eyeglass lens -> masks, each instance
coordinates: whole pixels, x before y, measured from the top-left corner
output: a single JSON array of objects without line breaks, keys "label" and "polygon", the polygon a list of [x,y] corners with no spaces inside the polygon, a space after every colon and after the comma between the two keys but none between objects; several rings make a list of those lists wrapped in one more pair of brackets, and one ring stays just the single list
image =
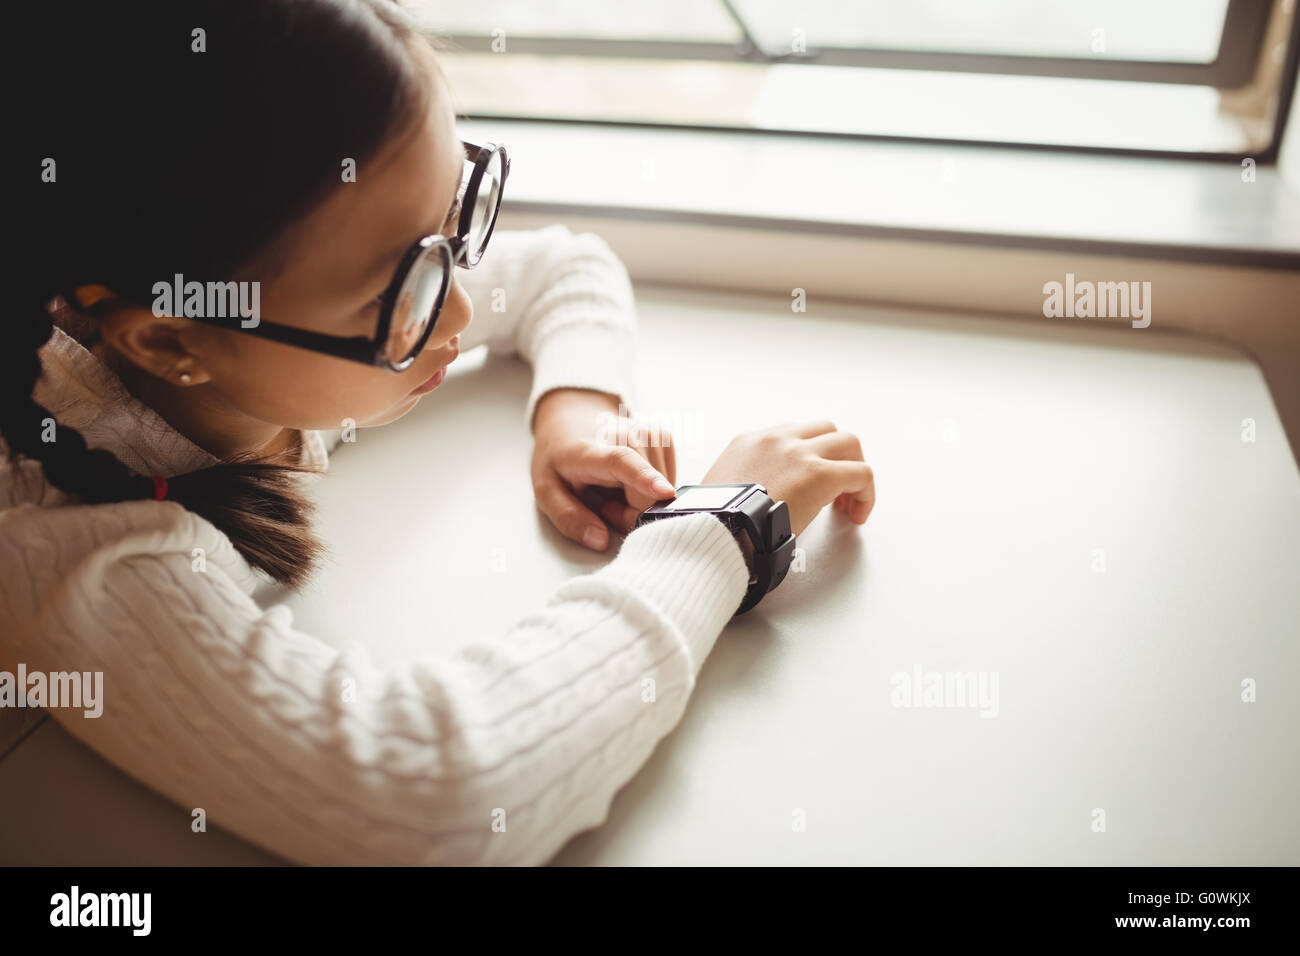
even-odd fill
[{"label": "eyeglass lens", "polygon": [[[386,349],[390,363],[401,364],[414,357],[415,351],[421,347],[426,328],[434,321],[445,288],[450,282],[450,265],[445,245],[438,243],[429,247],[410,268],[395,301]],[[503,170],[500,150],[491,153],[472,201],[472,211],[466,238],[465,260],[472,265],[482,256],[497,213],[501,194]],[[474,167],[467,164],[467,171]]]},{"label": "eyeglass lens", "polygon": [[502,179],[502,158],[499,150],[493,152],[485,168],[473,201],[473,209],[466,241],[469,261],[474,262],[482,255],[496,214],[501,193]]},{"label": "eyeglass lens", "polygon": [[395,301],[386,350],[390,362],[400,363],[411,357],[421,345],[425,331],[434,318],[434,313],[448,278],[449,265],[446,247],[440,243],[429,247],[411,267]]}]

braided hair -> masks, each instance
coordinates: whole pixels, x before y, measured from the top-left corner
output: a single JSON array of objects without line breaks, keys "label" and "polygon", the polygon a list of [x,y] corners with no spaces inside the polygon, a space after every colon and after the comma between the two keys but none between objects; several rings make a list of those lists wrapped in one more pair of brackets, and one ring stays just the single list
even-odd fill
[{"label": "braided hair", "polygon": [[[33,398],[42,367],[39,351],[54,333],[51,303],[81,284],[103,284],[128,303],[148,304],[153,281],[175,273],[235,276],[256,262],[263,276],[283,254],[292,225],[337,185],[340,157],[369,158],[418,116],[428,92],[405,44],[419,30],[392,0],[144,0],[123,5],[94,2],[47,4],[31,47],[59,50],[59,61],[33,93],[29,159],[41,169],[24,232],[31,267],[18,270],[19,314],[0,323],[0,429],[11,463],[21,456],[38,461],[47,482],[87,504],[154,498],[154,481],[133,471],[109,450],[89,448],[76,429],[60,424],[53,442],[41,434],[52,413]],[[260,458],[250,452],[168,480],[167,496],[222,530],[251,566],[294,589],[306,582],[323,549],[311,529],[312,507],[296,479],[306,468],[279,456]]]}]

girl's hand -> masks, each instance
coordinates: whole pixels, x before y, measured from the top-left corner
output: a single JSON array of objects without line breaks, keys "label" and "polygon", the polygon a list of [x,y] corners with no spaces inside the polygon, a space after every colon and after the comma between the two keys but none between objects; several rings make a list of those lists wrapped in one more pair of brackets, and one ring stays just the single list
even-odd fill
[{"label": "girl's hand", "polygon": [[592,390],[564,388],[548,391],[536,405],[533,428],[535,443],[531,467],[532,484],[539,507],[562,534],[595,550],[604,550],[609,540],[609,525],[626,534],[634,528],[637,517],[654,502],[675,496],[676,464],[671,439],[664,430],[628,429],[628,419],[619,422],[620,401],[616,396]]},{"label": "girl's hand", "polygon": [[839,431],[830,421],[791,423],[743,433],[734,438],[702,480],[703,485],[754,482],[763,484],[772,500],[786,500],[792,531],[800,535],[826,504],[830,504],[857,524],[864,524],[874,508],[876,497],[873,469],[865,463],[860,441],[854,434]]}]

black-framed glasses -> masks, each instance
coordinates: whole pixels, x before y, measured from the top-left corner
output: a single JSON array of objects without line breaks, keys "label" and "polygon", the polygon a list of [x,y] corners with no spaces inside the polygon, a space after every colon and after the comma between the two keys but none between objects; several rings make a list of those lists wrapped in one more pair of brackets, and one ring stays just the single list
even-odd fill
[{"label": "black-framed glasses", "polygon": [[[463,203],[454,236],[431,235],[420,238],[404,253],[388,286],[380,296],[381,310],[374,336],[336,336],[258,319],[252,327],[225,317],[185,316],[309,350],[397,371],[405,370],[423,350],[446,300],[454,267],[473,268],[481,259],[495,226],[510,165],[505,146],[497,144],[477,145],[462,141],[467,166],[458,196]],[[87,308],[110,295],[96,296],[90,301],[78,294],[77,304]]]},{"label": "black-framed glasses", "polygon": [[[461,197],[462,206],[455,235],[448,237],[435,234],[418,239],[403,256],[388,287],[380,297],[382,307],[376,334],[356,356],[362,361],[400,371],[409,366],[421,352],[433,329],[447,297],[454,266],[473,268],[481,259],[495,225],[510,164],[504,145],[478,145],[462,142],[469,167]],[[331,337],[338,346],[350,340]]]}]

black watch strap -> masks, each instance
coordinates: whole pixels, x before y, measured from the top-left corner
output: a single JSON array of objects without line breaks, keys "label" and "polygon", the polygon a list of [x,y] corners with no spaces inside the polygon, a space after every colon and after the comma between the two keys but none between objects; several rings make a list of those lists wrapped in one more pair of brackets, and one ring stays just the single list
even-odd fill
[{"label": "black watch strap", "polygon": [[[758,524],[764,540],[756,545],[754,552],[754,579],[735,614],[744,613],[758,604],[762,597],[775,588],[783,581],[791,565],[795,546],[795,538],[790,528],[788,508],[784,501],[773,501],[762,486],[758,485],[758,489],[767,506],[764,513],[758,516]],[[747,530],[733,528],[736,533],[747,534]]]},{"label": "black watch strap", "polygon": [[711,513],[720,519],[734,534],[747,536],[753,545],[753,564],[751,582],[735,614],[745,613],[759,603],[763,596],[782,582],[792,563],[795,547],[795,537],[791,530],[788,507],[784,501],[774,501],[760,483],[715,485],[688,485],[680,487],[676,498],[658,501],[638,517],[637,526],[660,519],[694,513]]},{"label": "black watch strap", "polygon": [[791,533],[771,552],[760,552],[756,550],[754,554],[755,579],[736,613],[743,613],[749,610],[759,602],[765,594],[776,588],[784,579],[792,563],[795,546],[795,536]]}]

